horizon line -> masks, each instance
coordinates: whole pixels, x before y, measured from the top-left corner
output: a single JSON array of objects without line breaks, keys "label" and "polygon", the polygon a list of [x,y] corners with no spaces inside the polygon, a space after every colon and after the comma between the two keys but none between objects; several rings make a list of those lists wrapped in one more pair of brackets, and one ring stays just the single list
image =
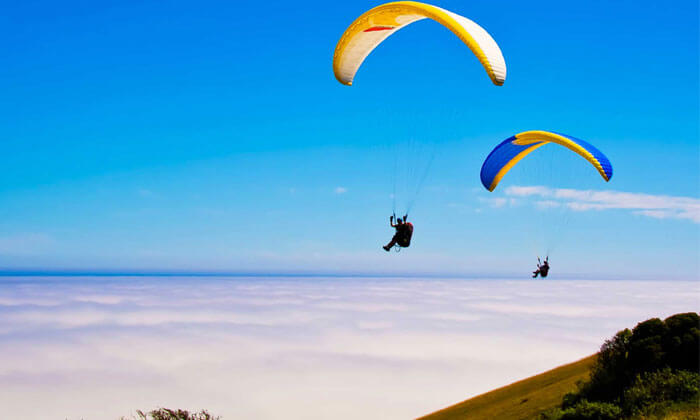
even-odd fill
[{"label": "horizon line", "polygon": [[[295,270],[270,272],[251,270],[183,270],[137,269],[79,269],[69,268],[59,269],[55,268],[37,269],[16,269],[0,268],[0,277],[145,277],[231,277],[242,278],[247,277],[300,278],[405,278],[415,279],[420,278],[445,279],[485,279],[532,280],[529,275],[524,275],[517,273],[467,273],[405,272],[332,272]],[[634,276],[615,274],[604,276],[599,275],[563,273],[545,280],[640,280],[644,281],[657,280],[694,281],[694,279],[680,278],[659,278],[655,275],[643,276],[638,275]]]}]

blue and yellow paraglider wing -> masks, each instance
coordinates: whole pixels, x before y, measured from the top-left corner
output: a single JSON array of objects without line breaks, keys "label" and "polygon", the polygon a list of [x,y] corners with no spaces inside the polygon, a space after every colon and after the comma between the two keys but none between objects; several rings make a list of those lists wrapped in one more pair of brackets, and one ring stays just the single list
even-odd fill
[{"label": "blue and yellow paraglider wing", "polygon": [[481,170],[481,182],[487,190],[493,191],[506,173],[522,159],[536,149],[548,143],[555,143],[570,149],[590,162],[598,171],[605,181],[609,181],[613,175],[612,165],[605,155],[592,145],[582,140],[562,134],[538,130],[519,133],[505,140],[493,149],[486,159]]}]

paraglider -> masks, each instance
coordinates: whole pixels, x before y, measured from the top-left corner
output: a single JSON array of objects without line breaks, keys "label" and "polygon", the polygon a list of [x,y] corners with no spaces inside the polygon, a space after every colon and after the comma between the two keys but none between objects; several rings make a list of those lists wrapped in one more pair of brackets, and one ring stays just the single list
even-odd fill
[{"label": "paraglider", "polygon": [[[425,19],[431,19],[453,32],[471,51],[475,55],[494,84],[500,86],[504,84],[506,77],[506,65],[501,50],[489,33],[476,23],[465,17],[433,5],[412,1],[398,1],[380,5],[367,11],[354,20],[342,35],[335,48],[333,59],[333,70],[336,78],[339,82],[348,86],[352,85],[356,74],[369,54],[392,34],[413,23]],[[411,197],[407,200],[406,213],[410,210],[418,194],[430,168],[430,162],[426,165],[421,164],[406,169],[407,174],[424,174],[416,177],[409,176],[405,177],[406,184],[412,184],[405,189]],[[406,222],[406,217],[396,219],[395,225],[393,215],[390,222],[397,232],[390,243],[382,248],[388,251],[394,246],[398,246],[397,250],[409,246],[413,228],[412,224]],[[408,162],[400,161],[395,166],[395,174],[399,166],[411,166]],[[396,211],[396,173],[395,175],[393,200]]]},{"label": "paraglider", "polygon": [[506,78],[506,64],[500,49],[492,37],[480,26],[467,18],[441,8],[423,3],[411,1],[399,1],[384,4],[367,11],[355,20],[346,30],[337,44],[333,59],[333,67],[336,79],[346,85],[352,85],[355,75],[365,59],[376,47],[392,34],[414,22],[427,18],[436,21],[451,31],[465,43],[476,56],[495,85],[503,85]]},{"label": "paraglider", "polygon": [[413,224],[407,221],[407,215],[404,215],[402,219],[401,217],[396,218],[396,224],[393,223],[395,216],[391,215],[390,218],[390,226],[395,228],[396,232],[389,243],[382,248],[388,252],[393,246],[398,246],[397,251],[401,248],[405,248],[410,246],[410,244],[413,232]]},{"label": "paraglider", "polygon": [[[536,130],[522,132],[508,138],[495,147],[486,158],[482,166],[480,176],[482,184],[488,190],[493,192],[505,175],[519,162],[532,152],[549,143],[560,145],[576,153],[593,165],[600,175],[606,182],[610,180],[613,174],[612,166],[608,158],[594,146],[582,140],[567,135],[545,131]],[[537,270],[532,273],[532,277],[547,277],[550,268],[547,255],[543,263],[538,257]],[[538,234],[546,233],[553,223],[548,219],[546,225],[538,230]],[[529,219],[527,223],[532,223]]]},{"label": "paraglider", "polygon": [[594,146],[582,140],[566,135],[545,131],[535,130],[520,133],[508,138],[494,148],[483,163],[480,176],[483,186],[490,191],[493,191],[508,171],[529,154],[540,147],[550,143],[554,143],[563,146],[580,155],[592,164],[606,182],[610,180],[613,174],[612,166],[608,158]]},{"label": "paraglider", "polygon": [[540,258],[538,256],[537,270],[533,272],[533,274],[532,278],[537,278],[539,274],[542,278],[546,278],[548,274],[548,272],[550,268],[548,261],[548,255],[543,262],[540,262]]}]

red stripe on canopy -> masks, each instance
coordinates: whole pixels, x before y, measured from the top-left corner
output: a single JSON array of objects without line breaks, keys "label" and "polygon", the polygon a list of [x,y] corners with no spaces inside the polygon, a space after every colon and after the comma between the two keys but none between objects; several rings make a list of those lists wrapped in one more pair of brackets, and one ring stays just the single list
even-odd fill
[{"label": "red stripe on canopy", "polygon": [[364,32],[369,32],[386,30],[390,30],[394,29],[394,27],[388,26],[374,26],[376,27],[371,27],[363,31]]}]

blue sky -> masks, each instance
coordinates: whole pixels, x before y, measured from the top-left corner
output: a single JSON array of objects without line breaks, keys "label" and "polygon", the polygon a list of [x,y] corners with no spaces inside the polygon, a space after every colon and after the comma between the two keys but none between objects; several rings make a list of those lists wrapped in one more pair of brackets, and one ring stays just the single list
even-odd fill
[{"label": "blue sky", "polygon": [[[504,87],[493,86],[473,55],[448,31],[432,21],[419,22],[393,36],[367,59],[351,88],[335,82],[331,67],[332,50],[346,26],[375,2],[238,3],[226,2],[64,2],[59,4],[38,1],[12,5],[0,18],[4,64],[0,69],[0,124],[3,128],[0,187],[0,266],[9,269],[72,269],[393,272],[430,272],[497,275],[524,272],[547,245],[533,245],[532,237],[544,229],[558,243],[552,253],[558,273],[579,276],[653,276],[698,277],[698,186],[700,182],[698,115],[698,4],[692,1],[676,2],[672,8],[653,2],[509,2],[495,7],[488,1],[435,3],[479,22],[499,42],[509,69]],[[550,129],[585,139],[607,154],[614,166],[614,178],[606,185],[584,161],[554,149],[523,163],[491,194],[479,185],[479,166],[492,147],[508,136],[529,129]],[[395,151],[414,141],[436,155],[412,216],[417,232],[411,250],[386,256],[378,247],[392,236],[385,220],[390,212]],[[567,210],[545,211],[535,203],[554,198]],[[506,187],[544,185],[551,189],[530,195]],[[601,198],[584,192],[589,190],[614,191]],[[670,202],[672,209],[660,209],[657,202]],[[561,194],[560,188],[576,189],[576,194]]]}]

